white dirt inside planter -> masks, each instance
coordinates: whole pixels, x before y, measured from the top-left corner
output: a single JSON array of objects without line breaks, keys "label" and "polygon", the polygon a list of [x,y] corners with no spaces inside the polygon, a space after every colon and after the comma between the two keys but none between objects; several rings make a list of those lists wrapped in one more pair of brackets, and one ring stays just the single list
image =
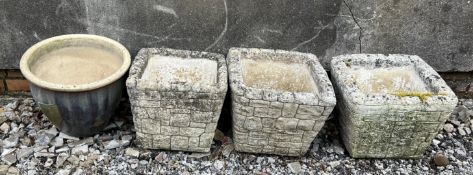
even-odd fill
[{"label": "white dirt inside planter", "polygon": [[217,62],[212,60],[196,58],[188,59],[190,58],[182,58],[167,56],[155,56],[150,58],[142,76],[138,86],[144,88],[148,88],[155,89],[158,87],[168,86],[171,84],[179,84],[193,86],[211,86],[217,84]]},{"label": "white dirt inside planter", "polygon": [[269,89],[282,91],[295,92],[301,92],[314,93],[318,94],[318,90],[309,68],[308,65],[300,63],[293,63],[274,61],[264,60],[246,59],[242,59],[242,64],[243,78],[244,84],[250,87],[262,89]]},{"label": "white dirt inside planter", "polygon": [[384,68],[368,68],[360,66],[352,66],[350,71],[353,76],[357,86],[361,91],[367,94],[374,93],[385,93],[410,92],[420,92],[418,93],[430,92],[429,89],[420,77],[413,66],[392,67]]},{"label": "white dirt inside planter", "polygon": [[122,63],[121,58],[111,52],[97,48],[79,46],[77,47],[68,47],[59,49],[46,54],[40,57],[37,62],[30,66],[31,71],[34,75],[43,80],[52,83],[66,85],[77,85],[90,83],[102,80],[108,77],[118,70]]}]

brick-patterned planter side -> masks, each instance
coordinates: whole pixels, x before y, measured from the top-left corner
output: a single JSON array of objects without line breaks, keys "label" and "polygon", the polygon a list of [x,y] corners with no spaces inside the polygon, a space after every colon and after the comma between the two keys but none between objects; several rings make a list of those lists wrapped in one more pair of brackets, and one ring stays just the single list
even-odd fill
[{"label": "brick-patterned planter side", "polygon": [[[344,143],[351,156],[357,158],[416,158],[420,157],[436,135],[456,105],[458,100],[455,95],[438,74],[430,66],[417,56],[407,55],[377,55],[355,54],[335,57],[332,61],[331,70],[332,77],[337,94],[337,107],[340,112],[339,120],[341,125],[341,132]],[[360,89],[350,70],[354,66],[359,66],[367,68],[388,68],[404,66],[411,66],[422,82],[430,90],[431,95],[421,95],[425,92],[417,92],[413,94],[396,92],[390,93],[364,93]]]},{"label": "brick-patterned planter side", "polygon": [[[306,153],[312,142],[315,137],[324,124],[328,116],[332,111],[336,103],[333,88],[324,69],[322,68],[315,55],[296,52],[291,52],[279,50],[231,48],[227,57],[227,61],[229,69],[229,78],[232,95],[233,130],[234,134],[235,150],[244,152],[272,154],[292,156],[299,156]],[[272,60],[277,61],[296,62],[304,64],[308,66],[310,74],[318,89],[319,95],[312,93],[280,91],[276,90],[250,87],[243,82],[242,64],[241,60],[246,58]]]},{"label": "brick-patterned planter side", "polygon": [[[134,117],[134,123],[137,134],[137,139],[143,148],[179,150],[198,152],[209,152],[212,141],[227,89],[227,69],[225,59],[223,55],[211,53],[168,49],[147,48],[141,50],[136,57],[130,71],[130,75],[126,82]],[[181,84],[170,84],[168,86],[157,89],[141,88],[139,86],[140,79],[148,63],[148,59],[154,55],[165,56],[170,56],[187,59],[200,58],[217,61],[217,80],[216,84],[203,87],[201,86],[185,86]]]}]

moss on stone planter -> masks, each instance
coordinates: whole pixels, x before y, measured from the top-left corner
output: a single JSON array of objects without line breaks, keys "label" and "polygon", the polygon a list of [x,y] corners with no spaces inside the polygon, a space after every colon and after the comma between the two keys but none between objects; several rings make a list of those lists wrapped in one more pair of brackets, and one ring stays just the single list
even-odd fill
[{"label": "moss on stone planter", "polygon": [[[417,56],[405,55],[391,55],[355,54],[353,55],[344,55],[336,57],[332,60],[331,71],[335,89],[339,92],[337,98],[337,103],[339,114],[340,129],[345,146],[352,157],[359,158],[419,158],[425,151],[457,103],[457,98],[451,90],[432,68]],[[347,61],[351,63],[350,67],[346,65]]]}]

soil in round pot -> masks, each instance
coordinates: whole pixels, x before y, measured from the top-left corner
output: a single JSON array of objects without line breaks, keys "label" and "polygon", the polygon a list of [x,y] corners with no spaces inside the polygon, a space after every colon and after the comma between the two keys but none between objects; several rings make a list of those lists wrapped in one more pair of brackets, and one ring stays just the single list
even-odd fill
[{"label": "soil in round pot", "polygon": [[122,63],[121,59],[116,55],[110,52],[93,47],[79,46],[81,47],[74,46],[76,47],[68,47],[59,49],[43,55],[35,64],[31,66],[31,70],[38,78],[51,83],[67,85],[77,85],[95,82],[108,77],[118,70]]},{"label": "soil in round pot", "polygon": [[127,72],[131,62],[130,55],[124,46],[115,41],[101,36],[80,34],[58,36],[44,40],[36,44],[26,51],[20,62],[20,69],[25,76],[30,82],[30,87],[32,95],[51,122],[63,132],[73,136],[90,136],[100,131],[107,125],[110,118],[118,105],[124,84],[124,79],[123,75]]}]

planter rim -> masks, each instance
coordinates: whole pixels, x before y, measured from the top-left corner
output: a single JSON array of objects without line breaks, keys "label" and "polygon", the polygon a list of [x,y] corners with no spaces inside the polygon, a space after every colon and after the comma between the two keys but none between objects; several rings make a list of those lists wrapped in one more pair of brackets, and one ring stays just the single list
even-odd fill
[{"label": "planter rim", "polygon": [[[106,37],[96,35],[86,34],[69,34],[57,36],[43,40],[35,44],[28,49],[22,56],[20,62],[20,70],[24,77],[32,83],[40,87],[45,88],[51,90],[67,92],[79,92],[92,90],[100,88],[108,85],[116,81],[122,77],[128,70],[130,66],[131,62],[131,57],[129,52],[123,45],[116,41]],[[32,73],[28,64],[28,60],[32,59],[31,55],[36,51],[42,47],[50,43],[62,40],[73,40],[76,39],[81,39],[94,40],[98,42],[106,43],[120,51],[119,55],[122,59],[122,65],[111,75],[101,80],[89,83],[77,85],[65,85],[54,83],[48,82],[41,79]]]},{"label": "planter rim", "polygon": [[[254,48],[242,48],[234,47],[229,50],[227,56],[228,72],[232,93],[244,96],[251,99],[260,99],[272,101],[289,102],[305,105],[334,106],[336,105],[336,99],[332,84],[329,79],[327,74],[316,56],[312,54],[293,51],[266,49]],[[293,61],[301,61],[301,63],[308,65],[313,73],[312,78],[318,88],[318,93],[312,92],[297,92],[278,90],[261,88],[251,87],[245,84],[243,79],[241,59],[248,57],[246,54],[265,55],[265,54],[273,56],[273,60],[280,60],[281,55],[283,55],[291,57]],[[264,96],[270,96],[277,97],[277,100],[272,100]],[[248,95],[252,96],[254,97],[249,97]]]},{"label": "planter rim", "polygon": [[[338,84],[338,88],[342,89],[339,94],[344,97],[349,101],[355,105],[373,106],[394,105],[418,106],[433,105],[446,105],[451,107],[455,107],[458,101],[458,99],[455,94],[437,72],[420,57],[416,55],[394,54],[348,54],[334,57],[331,61],[331,72],[333,81]],[[389,62],[394,65],[388,67],[396,67],[400,65],[407,66],[413,66],[415,72],[421,79],[423,84],[429,87],[428,93],[432,93],[427,100],[423,101],[418,97],[409,95],[403,96],[386,93],[366,93],[361,91],[356,84],[352,75],[346,72],[352,68],[345,63],[348,62],[361,62],[365,64],[360,66],[368,67],[378,62]]]}]

